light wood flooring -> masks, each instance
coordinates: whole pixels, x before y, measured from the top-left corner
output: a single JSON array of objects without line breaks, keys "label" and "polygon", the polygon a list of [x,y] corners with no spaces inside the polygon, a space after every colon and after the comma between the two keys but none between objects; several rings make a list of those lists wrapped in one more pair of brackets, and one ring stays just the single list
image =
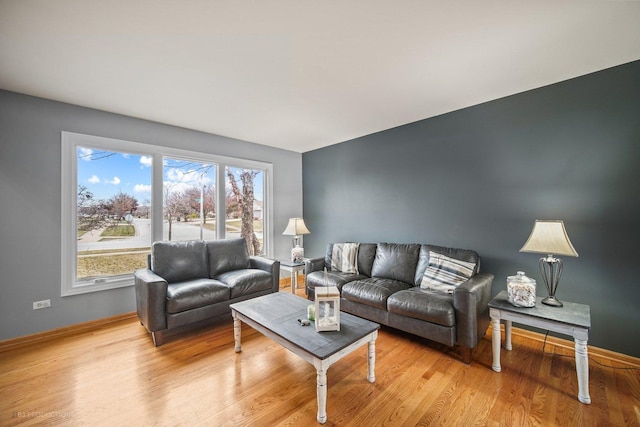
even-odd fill
[{"label": "light wood flooring", "polygon": [[[143,426],[316,426],[316,372],[312,366],[244,324],[242,353],[234,353],[232,322],[192,331],[155,348],[148,333],[134,316],[91,330],[0,352],[0,425]],[[331,366],[328,372],[327,426],[499,426],[640,426],[640,371],[627,369],[629,365],[590,355],[590,382],[591,406],[577,401],[577,383],[572,350],[548,342],[542,354],[542,341],[514,333],[512,352],[503,351],[501,373],[492,372],[490,332],[475,350],[472,365],[462,364],[457,351],[383,327],[376,344],[376,383],[367,383],[367,353],[366,346]]]}]

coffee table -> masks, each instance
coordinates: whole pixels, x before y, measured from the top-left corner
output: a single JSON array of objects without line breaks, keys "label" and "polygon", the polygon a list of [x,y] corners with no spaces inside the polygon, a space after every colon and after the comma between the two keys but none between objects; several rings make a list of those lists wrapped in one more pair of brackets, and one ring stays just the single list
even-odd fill
[{"label": "coffee table", "polygon": [[334,363],[361,346],[368,343],[368,382],[375,383],[375,343],[380,325],[344,312],[340,314],[341,327],[339,331],[316,332],[314,325],[301,326],[297,319],[306,319],[306,311],[309,301],[288,293],[279,292],[232,304],[230,305],[234,322],[235,352],[241,352],[241,321],[247,324],[313,365],[317,371],[317,402],[318,406],[317,419],[319,423],[326,423],[327,369]]}]

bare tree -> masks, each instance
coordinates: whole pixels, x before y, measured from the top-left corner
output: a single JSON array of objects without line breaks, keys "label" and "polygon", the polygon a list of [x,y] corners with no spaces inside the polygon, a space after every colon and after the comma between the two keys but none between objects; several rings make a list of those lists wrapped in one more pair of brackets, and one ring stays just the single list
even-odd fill
[{"label": "bare tree", "polygon": [[241,207],[239,201],[234,193],[231,188],[225,188],[225,199],[226,217],[231,218],[241,218]]},{"label": "bare tree", "polygon": [[151,200],[147,199],[143,201],[143,202],[136,210],[138,217],[145,218],[150,218],[151,210]]},{"label": "bare tree", "polygon": [[77,231],[82,232],[88,232],[106,227],[109,223],[109,211],[107,206],[101,201],[95,200],[93,194],[83,185],[78,185],[77,202]]},{"label": "bare tree", "polygon": [[[203,196],[203,223],[206,224],[206,220],[208,215],[215,212],[215,187],[213,185],[204,187]],[[187,189],[185,193],[191,212],[200,214],[200,207],[201,189],[198,187],[194,186]]]},{"label": "bare tree", "polygon": [[227,168],[227,174],[232,192],[241,209],[241,235],[246,241],[251,255],[256,255],[261,253],[261,245],[254,231],[254,214],[253,210],[254,202],[254,186],[253,181],[255,177],[259,172],[254,170],[243,169],[239,177],[242,184],[242,189],[240,189],[231,168]]},{"label": "bare tree", "polygon": [[130,195],[120,192],[107,201],[107,205],[109,209],[111,215],[116,219],[121,219],[125,217],[127,213],[133,214],[138,207],[138,203],[137,199]]},{"label": "bare tree", "polygon": [[164,215],[168,222],[168,240],[172,240],[172,226],[173,220],[181,216],[185,216],[189,208],[184,192],[172,192],[169,188],[165,187],[164,192]]}]

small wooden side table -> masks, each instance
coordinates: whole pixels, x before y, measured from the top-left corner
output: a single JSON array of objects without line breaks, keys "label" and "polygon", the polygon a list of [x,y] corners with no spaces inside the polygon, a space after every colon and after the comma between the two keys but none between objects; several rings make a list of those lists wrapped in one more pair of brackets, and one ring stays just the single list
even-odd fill
[{"label": "small wooden side table", "polygon": [[294,262],[286,260],[280,260],[280,269],[290,272],[291,276],[291,293],[294,294],[297,288],[297,277],[299,272],[305,270],[305,264],[302,262]]},{"label": "small wooden side table", "polygon": [[492,369],[496,372],[501,372],[500,356],[501,340],[500,322],[504,319],[505,327],[505,350],[511,350],[511,330],[513,322],[540,328],[559,333],[572,336],[575,342],[575,357],[578,385],[578,400],[583,403],[590,404],[588,369],[588,354],[587,350],[588,332],[590,328],[590,306],[563,301],[564,307],[554,307],[542,304],[542,297],[536,298],[536,306],[527,308],[514,306],[508,302],[507,291],[503,290],[489,303],[492,326],[492,339],[493,361]]}]

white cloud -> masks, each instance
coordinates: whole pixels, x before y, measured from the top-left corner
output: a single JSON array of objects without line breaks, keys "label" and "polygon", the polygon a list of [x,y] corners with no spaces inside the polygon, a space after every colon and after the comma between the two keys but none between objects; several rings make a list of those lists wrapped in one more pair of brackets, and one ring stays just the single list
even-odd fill
[{"label": "white cloud", "polygon": [[170,181],[172,182],[165,181],[164,184],[165,189],[170,193],[177,193],[182,192],[193,186],[183,182]]},{"label": "white cloud", "polygon": [[93,184],[100,183],[100,179],[96,175],[92,175],[88,180],[88,182]]},{"label": "white cloud", "polygon": [[141,156],[140,159],[140,163],[142,166],[143,167],[151,167],[152,165],[152,157],[150,156]]},{"label": "white cloud", "polygon": [[202,171],[196,170],[189,170],[177,169],[171,168],[173,169],[168,169],[166,173],[167,181],[177,184],[183,184],[187,186],[193,186],[200,187],[201,184],[208,185],[213,181],[205,175],[203,175]]},{"label": "white cloud", "polygon": [[141,184],[136,184],[134,187],[133,191],[136,193],[151,193],[151,185]]},{"label": "white cloud", "polygon": [[91,161],[92,159],[93,150],[89,148],[79,147],[78,148],[78,157],[86,161]]},{"label": "white cloud", "polygon": [[193,179],[193,174],[188,171],[183,170],[179,169],[172,168],[167,170],[167,177],[168,181],[175,182],[186,183],[190,183]]},{"label": "white cloud", "polygon": [[107,180],[106,182],[110,184],[116,185],[120,184],[121,180],[116,176],[113,176],[115,177],[111,180]]}]

